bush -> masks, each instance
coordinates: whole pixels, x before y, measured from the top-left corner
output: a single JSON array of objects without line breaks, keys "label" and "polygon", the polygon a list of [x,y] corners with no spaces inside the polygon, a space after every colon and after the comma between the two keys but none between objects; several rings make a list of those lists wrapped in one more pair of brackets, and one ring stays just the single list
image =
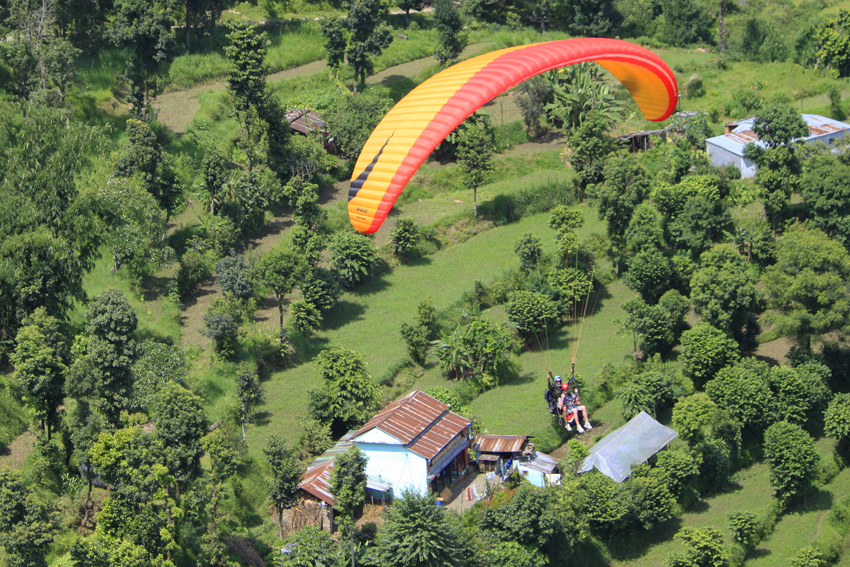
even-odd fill
[{"label": "bush", "polygon": [[812,482],[817,477],[820,459],[814,445],[814,441],[808,433],[785,421],[772,424],[765,432],[764,454],[770,468],[770,481],[780,502],[786,502],[808,489]]},{"label": "bush", "polygon": [[193,250],[189,250],[183,256],[180,261],[180,266],[177,273],[178,291],[180,295],[184,297],[190,294],[198,283],[211,275],[210,265],[205,256],[201,253]]},{"label": "bush", "polygon": [[249,268],[243,257],[235,254],[231,254],[218,262],[215,267],[216,282],[226,297],[232,297],[239,300],[245,300],[250,299],[253,295],[253,285]]},{"label": "bush", "polygon": [[545,333],[547,328],[557,320],[558,314],[557,306],[543,294],[535,292],[523,291],[517,291],[510,295],[510,301],[505,309],[508,319],[524,337],[541,340],[540,336]]},{"label": "bush", "polygon": [[214,298],[203,318],[206,327],[200,333],[213,340],[215,352],[226,358],[230,358],[234,356],[237,344],[239,312],[223,298]]},{"label": "bush", "polygon": [[825,433],[829,436],[844,442],[850,439],[850,394],[846,393],[839,393],[833,397],[829,404],[824,416],[825,422]]},{"label": "bush", "polygon": [[728,525],[734,541],[743,546],[746,551],[753,550],[760,540],[761,534],[760,535],[761,527],[757,517],[753,512],[733,512],[728,515]]},{"label": "bush", "polygon": [[321,327],[322,319],[322,315],[318,308],[308,301],[304,300],[300,300],[293,303],[290,307],[290,314],[292,322],[296,329],[305,334],[310,334]]},{"label": "bush", "polygon": [[698,387],[714,377],[717,372],[728,365],[733,364],[740,358],[737,342],[722,331],[705,322],[701,322],[691,329],[682,333],[681,340],[683,349],[682,354],[685,374],[691,378]]},{"label": "bush", "polygon": [[329,246],[331,263],[338,274],[340,280],[344,286],[350,288],[367,280],[372,274],[377,265],[378,260],[377,251],[372,240],[366,236],[349,232],[340,232],[333,236]]},{"label": "bush", "polygon": [[398,220],[395,227],[391,233],[391,241],[393,249],[395,255],[405,259],[415,250],[420,238],[420,231],[418,226],[411,218],[403,218]]}]

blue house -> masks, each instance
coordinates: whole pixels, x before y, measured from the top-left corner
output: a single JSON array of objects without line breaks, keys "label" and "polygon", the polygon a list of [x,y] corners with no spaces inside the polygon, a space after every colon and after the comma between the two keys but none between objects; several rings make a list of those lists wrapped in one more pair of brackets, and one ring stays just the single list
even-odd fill
[{"label": "blue house", "polygon": [[399,498],[405,490],[413,490],[424,494],[430,490],[438,493],[450,486],[464,474],[469,464],[467,450],[470,445],[471,421],[452,412],[448,405],[420,391],[414,391],[384,408],[357,431],[349,432],[331,449],[313,461],[301,478],[300,488],[306,498],[321,501],[327,506],[334,505],[329,483],[331,469],[336,456],[355,443],[367,458],[367,491],[374,497],[381,498],[388,494]]}]

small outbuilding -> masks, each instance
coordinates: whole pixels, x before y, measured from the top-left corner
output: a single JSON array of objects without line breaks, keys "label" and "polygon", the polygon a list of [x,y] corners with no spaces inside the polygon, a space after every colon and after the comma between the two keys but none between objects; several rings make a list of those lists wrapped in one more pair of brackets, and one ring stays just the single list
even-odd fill
[{"label": "small outbuilding", "polygon": [[515,435],[493,435],[488,434],[476,436],[474,448],[480,472],[497,472],[504,477],[509,467],[512,459],[523,452],[523,448],[527,445],[527,437]]},{"label": "small outbuilding", "polygon": [[[743,178],[750,178],[755,176],[757,167],[754,163],[744,157],[744,148],[750,143],[755,143],[765,147],[753,130],[754,116],[735,123],[725,124],[726,134],[706,139],[706,150],[709,155],[712,164],[716,166],[733,165],[741,171]],[[837,139],[843,138],[850,129],[850,125],[830,118],[811,114],[801,114],[808,127],[809,136],[795,141],[809,143],[821,142],[829,146],[833,145]]]},{"label": "small outbuilding", "polygon": [[631,473],[631,467],[646,461],[677,437],[677,432],[659,423],[647,413],[642,411],[623,426],[605,436],[589,450],[589,454],[582,464],[580,472],[587,472],[595,468],[618,483],[623,482]]}]

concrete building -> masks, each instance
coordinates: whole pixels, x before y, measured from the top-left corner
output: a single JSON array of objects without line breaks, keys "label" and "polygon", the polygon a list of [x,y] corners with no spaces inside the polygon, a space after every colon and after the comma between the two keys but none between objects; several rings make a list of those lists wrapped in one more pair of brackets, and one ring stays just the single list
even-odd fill
[{"label": "concrete building", "polygon": [[449,406],[420,391],[414,391],[384,408],[360,429],[346,434],[335,446],[313,461],[301,478],[299,488],[305,501],[321,501],[328,507],[334,505],[330,487],[330,475],[335,457],[356,444],[367,458],[367,498],[382,499],[387,496],[398,497],[408,488],[425,494],[429,489],[437,493],[450,486],[465,473],[468,465],[467,449],[470,445],[471,421],[448,410]]},{"label": "concrete building", "polygon": [[[754,143],[764,146],[752,129],[754,116],[735,123],[726,124],[726,134],[706,139],[706,150],[709,155],[713,165],[720,166],[731,164],[740,169],[743,178],[750,178],[755,176],[756,166],[753,162],[744,158],[744,149],[747,144]],[[823,116],[808,114],[801,114],[802,118],[806,121],[810,135],[800,141],[807,143],[821,142],[829,146],[833,145],[836,139],[842,138],[846,135],[850,125]]]}]

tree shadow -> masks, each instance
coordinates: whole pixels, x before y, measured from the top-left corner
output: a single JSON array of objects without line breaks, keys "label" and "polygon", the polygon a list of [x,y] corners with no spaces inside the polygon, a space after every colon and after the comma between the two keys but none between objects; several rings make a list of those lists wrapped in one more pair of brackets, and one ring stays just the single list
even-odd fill
[{"label": "tree shadow", "polygon": [[636,530],[631,533],[620,536],[612,535],[608,547],[612,559],[625,562],[637,559],[646,554],[649,549],[655,545],[671,540],[683,525],[683,519],[677,517],[658,524],[649,530]]},{"label": "tree shadow", "polygon": [[[375,276],[353,288],[353,291],[359,296],[368,296],[377,294],[388,289],[391,285],[382,274],[376,274]],[[388,267],[385,271],[389,271]]]},{"label": "tree shadow", "polygon": [[262,411],[254,413],[254,419],[253,424],[259,427],[269,425],[272,416],[270,412],[266,411]]},{"label": "tree shadow", "polygon": [[[213,278],[207,278],[198,283],[196,288],[192,293],[181,300],[182,310],[184,311],[188,308],[197,304],[199,299],[204,296],[216,293],[216,290],[210,287],[214,285]],[[181,317],[182,319],[186,317]]]},{"label": "tree shadow", "polygon": [[141,294],[145,302],[151,302],[159,300],[163,296],[169,292],[169,285],[173,278],[165,277],[160,277],[152,275],[146,275],[142,277],[141,288]]},{"label": "tree shadow", "polygon": [[416,82],[411,78],[401,75],[390,75],[385,77],[381,80],[380,84],[389,88],[390,96],[397,102],[417,86]]},{"label": "tree shadow", "polygon": [[324,317],[322,328],[324,330],[336,330],[347,324],[362,320],[366,309],[364,305],[360,303],[356,303],[344,300],[340,300],[334,306]]},{"label": "tree shadow", "polygon": [[747,555],[746,559],[750,560],[762,558],[770,555],[771,551],[767,548],[759,547],[754,550],[750,551]]},{"label": "tree shadow", "polygon": [[831,509],[834,501],[834,497],[832,493],[828,491],[820,489],[813,489],[813,492],[805,493],[802,498],[798,498],[796,502],[788,508],[788,513],[805,513],[819,511],[826,511]]}]

